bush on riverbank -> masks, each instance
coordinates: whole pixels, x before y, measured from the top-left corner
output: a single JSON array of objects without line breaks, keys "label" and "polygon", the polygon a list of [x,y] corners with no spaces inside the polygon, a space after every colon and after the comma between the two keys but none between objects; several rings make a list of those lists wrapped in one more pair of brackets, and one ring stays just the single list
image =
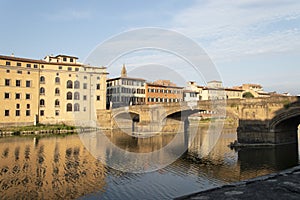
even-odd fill
[{"label": "bush on riverbank", "polygon": [[35,125],[18,127],[5,127],[0,129],[0,131],[9,131],[13,132],[13,135],[20,135],[20,132],[25,131],[39,131],[44,130],[42,131],[57,130],[75,130],[76,127],[75,126],[71,126],[64,124],[47,125],[43,124],[39,124]]}]

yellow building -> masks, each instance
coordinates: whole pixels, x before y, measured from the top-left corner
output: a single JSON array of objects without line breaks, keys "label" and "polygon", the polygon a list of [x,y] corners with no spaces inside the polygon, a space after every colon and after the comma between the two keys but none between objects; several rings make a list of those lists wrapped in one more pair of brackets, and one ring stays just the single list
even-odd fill
[{"label": "yellow building", "polygon": [[83,123],[92,120],[96,119],[96,110],[105,109],[106,101],[106,79],[107,73],[105,67],[94,67],[85,65],[78,62],[76,57],[64,55],[52,56],[47,56],[42,60],[37,60],[24,58],[20,58],[13,56],[0,56],[0,96],[1,100],[0,115],[0,126],[10,126],[29,125],[37,123],[43,123],[48,124],[59,123],[74,124],[75,119]]}]

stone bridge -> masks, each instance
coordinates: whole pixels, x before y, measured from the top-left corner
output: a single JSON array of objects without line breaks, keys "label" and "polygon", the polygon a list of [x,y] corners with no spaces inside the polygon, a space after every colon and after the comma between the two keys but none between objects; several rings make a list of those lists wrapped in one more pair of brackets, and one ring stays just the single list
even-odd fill
[{"label": "stone bridge", "polygon": [[268,143],[273,144],[292,143],[297,142],[297,130],[300,123],[300,102],[299,97],[285,97],[282,96],[278,97],[245,99],[234,99],[209,101],[187,102],[151,105],[140,105],[124,107],[111,110],[110,117],[111,121],[115,121],[118,119],[127,120],[140,125],[147,124],[150,126],[163,122],[165,119],[170,118],[183,121],[189,116],[200,111],[207,111],[212,114],[213,117],[220,118],[228,117],[229,116],[238,120],[238,127],[237,131],[239,143]]}]

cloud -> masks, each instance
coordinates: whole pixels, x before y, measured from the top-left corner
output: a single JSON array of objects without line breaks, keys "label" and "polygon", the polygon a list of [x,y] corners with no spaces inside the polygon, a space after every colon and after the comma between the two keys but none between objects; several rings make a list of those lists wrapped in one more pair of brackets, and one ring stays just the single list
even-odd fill
[{"label": "cloud", "polygon": [[45,16],[48,20],[53,21],[67,21],[80,20],[89,19],[93,16],[92,15],[90,11],[82,10],[68,9],[70,10],[61,10],[57,12],[51,13],[46,14]]},{"label": "cloud", "polygon": [[229,0],[215,0],[213,1],[198,1],[191,7],[184,10],[174,17],[172,25],[175,29],[197,40],[208,52],[213,59],[219,61],[226,61],[245,56],[278,52],[286,52],[300,49],[300,2],[297,0],[264,0],[266,1],[252,0],[237,1]]}]

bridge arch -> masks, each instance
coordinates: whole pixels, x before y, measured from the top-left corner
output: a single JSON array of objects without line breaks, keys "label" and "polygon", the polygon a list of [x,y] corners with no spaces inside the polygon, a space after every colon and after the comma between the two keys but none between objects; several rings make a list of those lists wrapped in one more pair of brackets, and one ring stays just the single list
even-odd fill
[{"label": "bridge arch", "polygon": [[296,143],[298,140],[297,134],[298,130],[298,127],[300,123],[300,109],[298,108],[291,108],[289,109],[288,109],[284,112],[282,112],[274,117],[270,122],[269,125],[270,132],[274,132],[275,134],[275,141],[282,142],[280,143],[287,142],[292,143],[290,142]]},{"label": "bridge arch", "polygon": [[139,112],[132,110],[125,110],[123,107],[122,109],[116,110],[114,112],[113,111],[112,118],[117,119],[117,118],[128,119],[132,119],[134,121],[139,121],[140,116]]},{"label": "bridge arch", "polygon": [[275,130],[279,128],[294,127],[298,127],[298,126],[300,123],[300,109],[298,108],[291,108],[293,109],[288,109],[288,110],[277,115],[270,121],[270,125],[269,126],[271,131],[277,131]]}]

